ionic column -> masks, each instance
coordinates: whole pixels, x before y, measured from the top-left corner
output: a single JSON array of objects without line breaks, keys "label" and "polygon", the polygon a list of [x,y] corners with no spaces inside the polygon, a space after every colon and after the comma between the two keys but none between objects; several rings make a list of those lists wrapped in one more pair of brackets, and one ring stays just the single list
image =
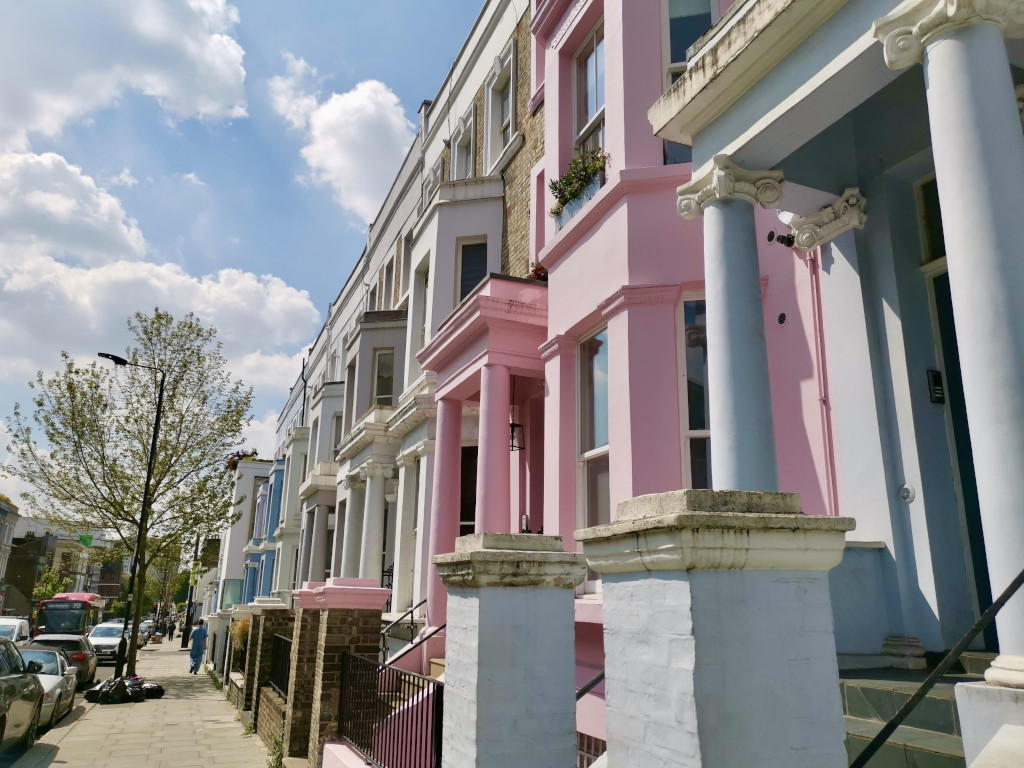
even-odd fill
[{"label": "ionic column", "polygon": [[476,497],[476,532],[501,532],[506,533],[510,531],[510,447],[509,418],[511,378],[507,366],[486,363],[481,370],[481,400],[479,420],[479,446]]},{"label": "ionic column", "polygon": [[432,558],[437,555],[452,552],[459,533],[461,482],[462,401],[442,398],[437,404],[437,420],[433,485],[433,500],[431,506],[429,551],[431,556],[427,566],[429,572],[427,587],[427,625],[433,627],[438,627],[445,623],[447,611],[447,590],[438,575]]},{"label": "ionic column", "polygon": [[345,514],[341,511],[343,506],[347,511],[347,500],[344,505],[336,504],[335,511],[335,526],[333,534],[332,551],[332,556],[330,568],[330,576],[333,578],[341,577],[344,536],[344,522]]},{"label": "ionic column", "polygon": [[359,572],[359,578],[374,580],[379,585],[382,571],[385,524],[385,481],[392,476],[394,466],[369,463],[360,471],[366,478],[367,485],[365,498]]},{"label": "ionic column", "polygon": [[417,461],[415,455],[399,457],[398,491],[396,509],[394,570],[392,612],[403,612],[412,605],[413,572],[415,543],[413,532],[416,522],[416,505]]},{"label": "ionic column", "polygon": [[361,479],[351,478],[346,478],[344,484],[348,489],[348,495],[344,525],[341,570],[341,576],[347,578],[358,578],[365,498],[365,484]]},{"label": "ionic column", "polygon": [[738,166],[727,155],[717,155],[706,174],[679,188],[678,211],[685,220],[703,215],[709,388],[712,393],[710,411],[712,483],[715,489],[777,491],[778,478],[753,205],[774,206],[782,199],[782,171],[751,171]]},{"label": "ionic column", "polygon": [[[933,151],[964,391],[993,596],[999,594],[1024,566],[1024,514],[1020,505],[1024,495],[1024,352],[1024,215],[1024,138],[1003,37],[1024,37],[1024,4],[1021,0],[944,2],[923,0],[903,6],[874,24],[874,34],[883,44],[887,65],[895,70],[923,62]],[[1024,596],[1017,595],[1004,606],[997,618],[1001,654],[985,677],[991,682],[1024,688]]]},{"label": "ionic column", "polygon": [[307,582],[324,582],[326,559],[327,528],[329,508],[318,504],[313,511],[312,542],[310,550],[309,563],[307,575]]},{"label": "ionic column", "polygon": [[303,510],[301,513],[301,535],[298,568],[297,567],[294,589],[301,589],[303,582],[307,581],[313,534],[313,523],[312,514]]},{"label": "ionic column", "polygon": [[[544,429],[544,509],[543,530],[547,535],[559,535],[570,550],[576,549],[571,535],[576,528],[576,473],[577,451],[575,429]],[[557,335],[540,346],[540,355],[545,367],[546,396],[544,402],[545,420],[552,424],[574,424],[576,419],[576,394],[577,340],[564,335]]]}]

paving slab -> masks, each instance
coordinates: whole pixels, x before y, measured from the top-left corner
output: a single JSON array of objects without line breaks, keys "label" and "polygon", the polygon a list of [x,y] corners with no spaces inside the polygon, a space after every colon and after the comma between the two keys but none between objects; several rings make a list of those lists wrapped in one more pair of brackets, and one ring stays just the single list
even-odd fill
[{"label": "paving slab", "polygon": [[[137,762],[132,758],[144,758],[139,764],[186,768],[190,766],[236,766],[240,768],[266,768],[268,755],[257,735],[243,733],[244,725],[236,720],[235,710],[205,674],[188,675],[188,654],[174,644],[152,645],[139,651],[138,671],[147,681],[161,684],[165,690],[164,698],[144,702],[102,706],[88,703],[79,695],[73,711],[48,732],[43,733],[35,746],[27,752],[0,754],[0,768],[106,768]],[[109,677],[114,670],[111,664],[98,669],[97,678]]]}]

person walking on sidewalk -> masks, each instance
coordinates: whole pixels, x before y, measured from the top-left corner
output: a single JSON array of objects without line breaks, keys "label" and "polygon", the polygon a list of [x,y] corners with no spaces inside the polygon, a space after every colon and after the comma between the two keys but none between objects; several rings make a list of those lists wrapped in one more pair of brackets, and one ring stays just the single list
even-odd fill
[{"label": "person walking on sidewalk", "polygon": [[174,640],[173,639],[175,628],[175,624],[173,620],[168,620],[167,625],[167,637],[168,641]]},{"label": "person walking on sidewalk", "polygon": [[199,618],[196,628],[192,630],[190,637],[191,644],[189,673],[196,675],[201,664],[206,642],[208,632],[203,620]]}]

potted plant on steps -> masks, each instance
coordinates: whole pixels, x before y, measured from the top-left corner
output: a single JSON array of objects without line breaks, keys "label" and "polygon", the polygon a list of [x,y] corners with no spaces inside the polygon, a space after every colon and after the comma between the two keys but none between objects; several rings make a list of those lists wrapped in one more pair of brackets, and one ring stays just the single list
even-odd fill
[{"label": "potted plant on steps", "polygon": [[572,160],[566,172],[556,179],[551,180],[549,186],[556,200],[555,206],[550,210],[550,214],[556,221],[556,230],[561,230],[571,219],[597,192],[605,182],[605,171],[608,155],[602,148],[582,149]]}]

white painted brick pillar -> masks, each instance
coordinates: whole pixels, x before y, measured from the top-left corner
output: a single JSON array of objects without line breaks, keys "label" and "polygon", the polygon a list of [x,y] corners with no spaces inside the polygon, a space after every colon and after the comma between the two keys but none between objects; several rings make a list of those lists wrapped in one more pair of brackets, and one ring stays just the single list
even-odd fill
[{"label": "white painted brick pillar", "polygon": [[640,497],[619,504],[616,522],[576,532],[590,567],[602,574],[609,768],[843,768],[848,765],[827,574],[842,558],[846,530],[854,528],[853,519],[802,515],[797,494],[686,490]]},{"label": "white painted brick pillar", "polygon": [[457,539],[455,552],[433,557],[439,576],[448,589],[442,768],[570,768],[576,761],[574,589],[586,576],[582,555],[564,552],[561,536],[480,533]]}]

